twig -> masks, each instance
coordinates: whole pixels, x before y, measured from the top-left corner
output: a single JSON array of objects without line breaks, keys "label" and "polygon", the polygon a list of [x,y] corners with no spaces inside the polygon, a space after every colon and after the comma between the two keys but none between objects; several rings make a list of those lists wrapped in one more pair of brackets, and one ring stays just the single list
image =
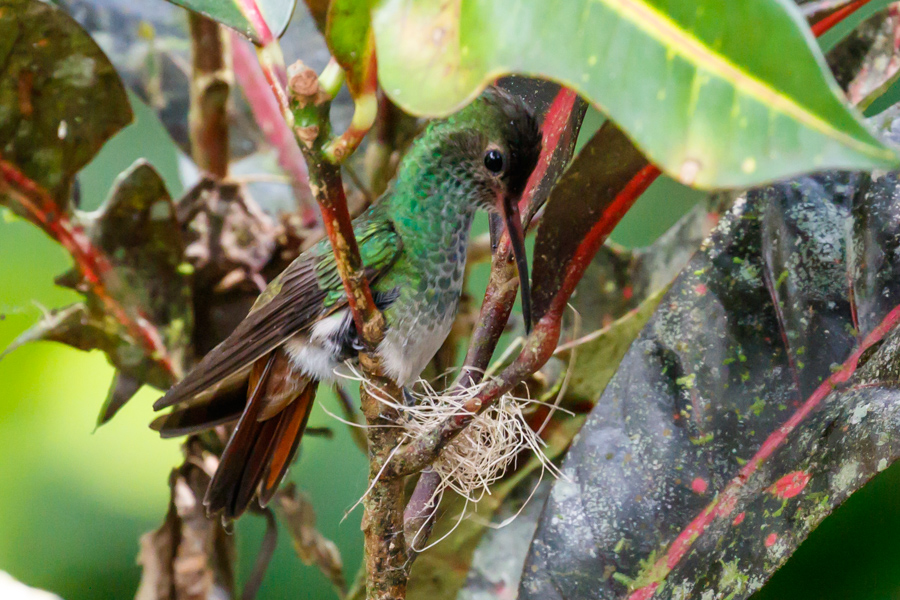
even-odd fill
[{"label": "twig", "polygon": [[192,46],[192,62],[190,96],[189,123],[192,157],[200,169],[209,173],[217,179],[224,179],[228,173],[229,157],[228,100],[233,78],[226,58],[228,54],[228,40],[219,24],[197,13],[191,12],[189,16]]},{"label": "twig", "polygon": [[363,268],[348,209],[339,166],[331,162],[325,157],[324,150],[330,138],[330,129],[329,111],[332,98],[327,84],[322,85],[316,73],[299,61],[291,67],[289,85],[294,124],[294,132],[307,162],[311,187],[318,202],[327,234],[332,246],[338,270],[342,279],[350,308],[363,341],[370,351],[375,349],[383,336],[384,324],[383,317],[376,307]]},{"label": "twig", "polygon": [[436,496],[441,480],[440,475],[432,469],[428,468],[422,472],[404,511],[404,522],[405,538],[410,559],[414,557],[416,548],[424,548],[431,534],[436,518],[437,504],[439,500]]},{"label": "twig", "polygon": [[[355,151],[374,123],[378,112],[378,103],[376,93],[377,84],[376,71],[374,65],[369,69],[370,75],[365,85],[354,99],[355,108],[351,123],[347,130],[337,138],[331,141],[324,150],[325,158],[334,163],[339,164]],[[372,52],[370,60],[374,63],[375,57]]]},{"label": "twig", "polygon": [[107,286],[115,276],[114,268],[103,252],[93,244],[81,229],[72,223],[67,215],[61,214],[52,198],[45,189],[26,176],[13,165],[0,157],[0,191],[7,194],[28,213],[32,220],[65,248],[69,253],[94,294],[101,302],[112,317],[121,324],[143,349],[148,357],[158,363],[170,377],[173,383],[181,377],[180,370],[172,360],[160,334],[148,319],[138,311],[133,315],[113,297]]},{"label": "twig", "polygon": [[273,556],[277,546],[277,524],[273,512],[270,508],[265,508],[260,511],[266,522],[266,528],[259,552],[257,554],[254,567],[250,575],[244,585],[241,596],[241,600],[254,600],[261,586],[270,562]]}]

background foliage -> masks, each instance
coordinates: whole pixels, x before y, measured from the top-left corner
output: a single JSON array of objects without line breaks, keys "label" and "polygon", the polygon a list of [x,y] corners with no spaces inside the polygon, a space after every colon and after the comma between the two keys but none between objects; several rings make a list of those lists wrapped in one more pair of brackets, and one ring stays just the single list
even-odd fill
[{"label": "background foliage", "polygon": [[[24,347],[0,361],[0,455],[4,456],[0,499],[0,567],[27,583],[55,591],[67,599],[130,597],[140,574],[134,562],[137,536],[157,525],[167,501],[166,475],[179,461],[178,441],[162,442],[145,426],[152,417],[149,405],[158,396],[153,390],[143,389],[114,421],[93,433],[99,399],[105,396],[112,371],[98,352],[85,354],[56,344],[41,343]],[[900,470],[895,466],[877,477],[824,522],[758,596],[768,598],[894,598],[900,591],[900,515],[895,508],[900,485]],[[68,269],[69,261],[63,250],[37,230],[3,210],[0,229],[0,349],[35,321],[43,308],[61,307],[77,299],[75,294],[51,284],[54,276]],[[310,440],[290,476],[310,493],[319,516],[319,529],[339,544],[348,573],[353,574],[360,559],[359,512],[339,521],[364,489],[365,462],[345,431],[317,407],[310,424],[332,426],[335,440]],[[162,174],[174,197],[181,191],[176,147],[169,141],[153,114],[132,96],[138,120],[109,143],[81,176],[83,208],[96,208],[105,197],[115,176],[141,157],[148,158]],[[667,180],[660,180],[638,203],[612,237],[628,247],[649,244],[693,204],[699,196]],[[297,597],[320,598],[332,594],[329,583],[316,569],[300,565],[284,536],[260,597],[281,598],[285,589],[297,590]],[[252,556],[260,544],[262,521],[250,516],[238,525],[242,554]],[[473,277],[473,289],[484,288],[485,268]],[[591,134],[600,123],[597,118],[584,132]]]}]

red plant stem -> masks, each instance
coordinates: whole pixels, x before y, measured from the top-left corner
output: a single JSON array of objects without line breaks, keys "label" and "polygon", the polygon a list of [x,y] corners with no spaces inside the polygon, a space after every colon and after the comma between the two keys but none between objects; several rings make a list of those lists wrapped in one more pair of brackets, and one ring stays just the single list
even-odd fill
[{"label": "red plant stem", "polygon": [[816,37],[819,37],[831,29],[840,22],[866,4],[871,0],[857,0],[839,9],[812,25],[811,30]]},{"label": "red plant stem", "polygon": [[463,411],[445,421],[433,432],[419,438],[397,451],[390,467],[390,476],[401,476],[419,471],[436,458],[441,449],[451,440],[479,413],[523,379],[538,369],[551,357],[559,339],[561,317],[570,296],[596,252],[621,219],[637,199],[661,173],[655,165],[647,164],[623,188],[604,211],[603,217],[596,223],[581,242],[567,268],[560,290],[526,342],[525,347],[516,360],[495,379],[488,383],[481,392],[466,403]]},{"label": "red plant stem", "polygon": [[309,188],[309,182],[306,164],[296,139],[286,123],[276,97],[266,90],[267,83],[260,64],[248,45],[239,34],[232,32],[232,53],[234,73],[254,116],[256,123],[276,152],[279,165],[290,176],[298,202],[304,224],[311,225],[318,221],[318,212],[315,208]]},{"label": "red plant stem", "polygon": [[[552,181],[548,181],[546,177],[551,165],[557,156],[557,152],[564,135],[568,132],[571,115],[578,97],[577,93],[570,89],[564,87],[559,90],[552,104],[547,110],[545,119],[542,125],[542,151],[538,163],[529,179],[519,204],[520,211],[523,215],[523,224],[526,230],[531,226],[533,217],[543,203],[544,198],[536,197],[539,190],[546,190],[549,194],[549,189],[555,181],[557,173],[552,177]],[[562,161],[560,172],[567,161]],[[505,244],[509,244],[508,234]]]},{"label": "red plant stem", "polygon": [[805,418],[834,390],[840,385],[846,383],[855,372],[861,357],[870,347],[879,342],[900,322],[900,306],[893,308],[883,320],[863,341],[856,351],[842,364],[841,368],[826,379],[787,421],[772,433],[753,456],[715,499],[703,509],[674,540],[666,552],[652,567],[652,572],[659,574],[659,580],[635,591],[629,596],[629,600],[638,600],[649,597],[671,571],[691,549],[694,543],[705,531],[715,519],[728,517],[737,504],[739,493],[749,480],[775,451],[785,444],[788,437]]},{"label": "red plant stem", "polygon": [[100,249],[96,247],[80,228],[72,224],[66,215],[60,214],[55,203],[47,191],[5,160],[0,159],[0,189],[5,188],[31,217],[38,224],[70,253],[76,266],[108,311],[144,349],[147,355],[161,366],[174,383],[180,376],[172,361],[159,333],[146,317],[138,313],[134,317],[110,295],[104,282],[114,275],[113,266]]},{"label": "red plant stem", "polygon": [[327,236],[331,242],[336,262],[348,300],[348,304],[361,337],[368,346],[375,348],[383,335],[384,321],[374,302],[370,287],[365,276],[358,246],[354,233],[340,176],[339,166],[324,164],[313,170],[314,185]]},{"label": "red plant stem", "polygon": [[266,81],[276,98],[282,113],[287,123],[292,125],[293,119],[285,89],[287,79],[286,70],[278,41],[274,37],[255,0],[235,0],[240,10],[250,23],[259,42],[257,52],[260,64]]},{"label": "red plant stem", "polygon": [[384,320],[374,301],[364,270],[347,205],[341,174],[340,166],[328,160],[323,148],[330,130],[329,114],[331,99],[315,72],[299,61],[291,67],[289,87],[296,112],[291,115],[295,124],[294,133],[307,162],[311,187],[319,205],[327,235],[331,243],[337,266],[348,300],[348,304],[363,342],[369,350],[374,350],[384,334]]}]

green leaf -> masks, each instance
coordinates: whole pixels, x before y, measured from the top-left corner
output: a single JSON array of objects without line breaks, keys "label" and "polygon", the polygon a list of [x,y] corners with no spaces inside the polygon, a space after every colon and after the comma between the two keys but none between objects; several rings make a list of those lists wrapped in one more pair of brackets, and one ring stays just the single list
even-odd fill
[{"label": "green leaf", "polygon": [[326,32],[326,40],[334,57],[347,73],[348,87],[355,96],[368,78],[372,76],[371,70],[374,66],[370,60],[374,49],[374,41],[372,36],[370,15],[366,3],[356,0],[332,0],[329,5]]},{"label": "green leaf", "polygon": [[879,142],[846,107],[813,38],[796,7],[785,0],[667,2],[663,0],[573,0],[563,3],[510,4],[499,0],[460,0],[438,3],[415,0],[379,0],[372,8],[381,83],[387,94],[404,109],[417,114],[446,115],[477,95],[484,86],[503,73],[521,73],[549,78],[570,86],[606,112],[655,164],[684,183],[704,188],[748,186],[806,171],[825,168],[872,169],[897,164],[896,156]]},{"label": "green leaf", "polygon": [[296,0],[168,0],[172,3],[203,15],[235,30],[249,39],[255,44],[262,45],[268,42],[267,37],[254,23],[252,8],[257,6],[274,38],[278,38],[283,34],[289,23],[296,4]]},{"label": "green leaf", "polygon": [[57,8],[36,0],[5,0],[0,6],[0,157],[11,162],[28,177],[48,190],[60,207],[67,206],[72,178],[90,160],[110,137],[131,121],[132,115],[124,87],[110,62],[93,40],[74,20]]}]

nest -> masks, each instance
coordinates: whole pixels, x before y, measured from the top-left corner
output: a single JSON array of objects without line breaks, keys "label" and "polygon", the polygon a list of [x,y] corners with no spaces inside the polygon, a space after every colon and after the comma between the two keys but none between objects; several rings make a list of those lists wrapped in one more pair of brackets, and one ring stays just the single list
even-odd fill
[{"label": "nest", "polygon": [[[547,459],[543,451],[546,444],[528,424],[523,411],[528,405],[540,402],[527,398],[518,398],[507,392],[487,409],[476,415],[467,427],[445,447],[432,465],[441,482],[434,494],[436,498],[449,488],[468,501],[477,502],[486,494],[490,494],[490,486],[500,479],[523,451],[529,450],[541,460],[542,468],[548,470],[556,477],[559,473],[558,468]],[[428,435],[450,417],[472,414],[464,406],[490,382],[489,378],[479,384],[467,387],[453,386],[439,393],[428,381],[420,380],[406,393],[415,403],[410,405],[385,397],[375,386],[368,386],[369,393],[385,405],[395,409],[401,416],[400,426],[404,427],[408,441]],[[358,372],[353,377],[362,380]]]}]

